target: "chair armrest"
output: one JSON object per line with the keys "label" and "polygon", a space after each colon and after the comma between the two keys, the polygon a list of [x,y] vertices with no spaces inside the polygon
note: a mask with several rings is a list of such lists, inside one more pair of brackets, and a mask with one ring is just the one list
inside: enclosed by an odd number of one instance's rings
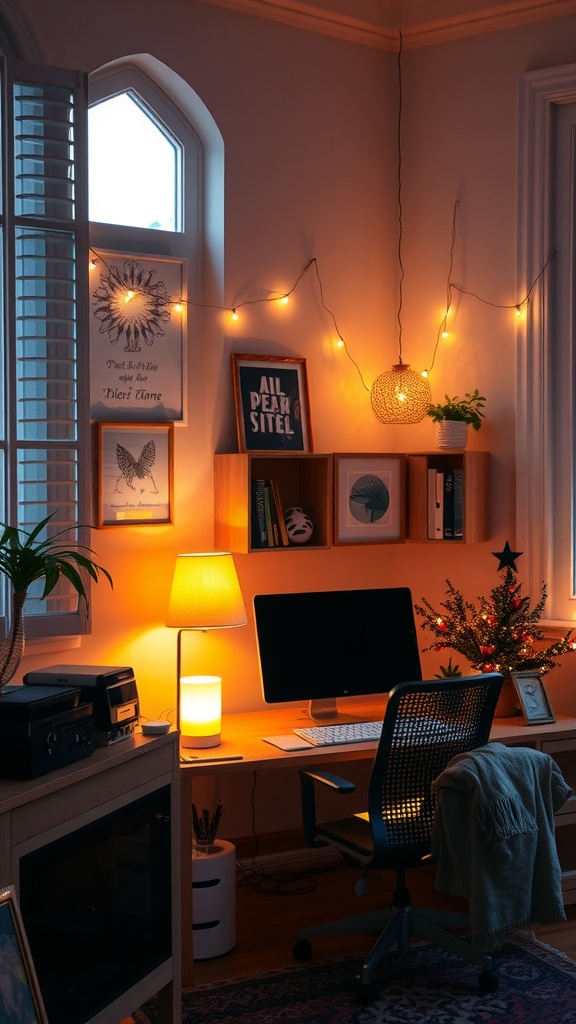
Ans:
{"label": "chair armrest", "polygon": [[307,769],[301,769],[300,774],[301,778],[306,777],[310,779],[314,782],[320,783],[338,791],[344,794],[354,792],[356,788],[355,784],[350,781],[338,776],[333,773],[320,770],[314,771]]}
{"label": "chair armrest", "polygon": [[305,844],[312,848],[322,847],[328,845],[325,841],[316,839],[316,783],[321,784],[343,795],[355,792],[355,784],[332,773],[323,771],[312,771],[308,769],[303,769],[299,771],[300,776],[303,828]]}

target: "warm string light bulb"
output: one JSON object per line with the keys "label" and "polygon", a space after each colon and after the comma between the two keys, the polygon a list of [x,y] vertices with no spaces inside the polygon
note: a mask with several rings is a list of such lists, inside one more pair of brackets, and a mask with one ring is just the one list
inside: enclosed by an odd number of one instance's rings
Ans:
{"label": "warm string light bulb", "polygon": [[[313,268],[317,278],[322,306],[332,319],[339,339],[333,343],[337,348],[344,349],[357,371],[363,386],[370,393],[374,414],[384,423],[415,423],[423,419],[431,399],[428,377],[433,368],[439,339],[450,337],[447,328],[447,318],[450,312],[450,299],[444,314],[429,368],[418,373],[411,371],[408,365],[402,363],[401,344],[401,326],[399,340],[399,363],[392,367],[392,374],[381,374],[369,389],[363,378],[360,368],[353,358],[344,339],[339,331],[334,313],[324,302],[322,281],[319,274],[316,257],[312,257],[306,264],[289,291],[276,297],[248,300],[240,305],[268,302],[286,305],[302,278]],[[203,308],[217,308],[228,314],[234,322],[239,320],[238,307],[214,306],[207,307],[187,299],[173,300],[174,312],[182,312],[184,306],[189,304]],[[554,254],[552,252],[524,298],[513,306],[517,320],[526,315],[526,307],[533,289],[544,273]],[[394,393],[393,419],[388,418],[381,392],[384,382],[391,377],[397,377],[392,386]],[[89,270],[95,269],[100,262],[104,268],[110,269],[105,259],[90,247]],[[448,291],[455,289],[463,294],[475,294],[453,283],[449,275]],[[123,299],[126,304],[132,301],[137,292],[133,290],[126,290]],[[403,371],[406,375],[399,383],[397,371]],[[493,306],[497,305],[474,295],[481,301]],[[418,388],[411,382],[411,378],[418,379]],[[453,245],[455,238],[455,229],[453,225]],[[498,308],[511,308],[507,305]],[[119,294],[118,301],[123,301]]]}

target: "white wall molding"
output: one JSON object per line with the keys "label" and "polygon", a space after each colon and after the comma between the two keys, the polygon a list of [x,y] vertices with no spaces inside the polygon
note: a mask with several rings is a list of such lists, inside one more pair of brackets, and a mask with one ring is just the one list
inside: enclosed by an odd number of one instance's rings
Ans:
{"label": "white wall molding", "polygon": [[396,51],[398,44],[398,31],[402,31],[404,48],[415,48],[506,29],[576,13],[576,0],[504,0],[488,3],[483,0],[436,0],[434,19],[430,18],[430,3],[411,3],[408,11],[403,0],[291,0],[200,0],[207,4],[255,16],[387,51]]}

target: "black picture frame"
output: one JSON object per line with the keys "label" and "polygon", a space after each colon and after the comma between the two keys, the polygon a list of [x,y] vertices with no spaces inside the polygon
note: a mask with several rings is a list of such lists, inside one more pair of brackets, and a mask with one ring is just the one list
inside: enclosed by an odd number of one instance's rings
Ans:
{"label": "black picture frame", "polygon": [[308,391],[305,358],[250,355],[233,353],[232,360],[235,408],[239,452],[313,452]]}

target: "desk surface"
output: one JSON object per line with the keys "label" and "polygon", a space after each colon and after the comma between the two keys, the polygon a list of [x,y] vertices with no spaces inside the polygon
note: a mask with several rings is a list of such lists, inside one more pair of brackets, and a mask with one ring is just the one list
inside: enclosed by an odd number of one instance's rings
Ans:
{"label": "desk surface", "polygon": [[[290,734],[295,726],[313,724],[304,710],[298,708],[231,714],[223,716],[221,745],[205,749],[182,749],[182,755],[196,755],[210,760],[180,766],[184,775],[226,774],[265,769],[300,767],[302,763],[311,764],[328,760],[339,761],[367,759],[372,756],[376,746],[375,742],[310,748],[305,750],[286,752],[262,740],[263,736]],[[524,742],[546,735],[562,734],[563,738],[576,734],[576,719],[558,715],[556,723],[537,726],[526,726],[522,716],[495,720],[489,738],[503,742]],[[366,719],[383,717],[383,703],[356,707],[356,713]],[[223,761],[222,758],[242,756],[242,760]]]}

